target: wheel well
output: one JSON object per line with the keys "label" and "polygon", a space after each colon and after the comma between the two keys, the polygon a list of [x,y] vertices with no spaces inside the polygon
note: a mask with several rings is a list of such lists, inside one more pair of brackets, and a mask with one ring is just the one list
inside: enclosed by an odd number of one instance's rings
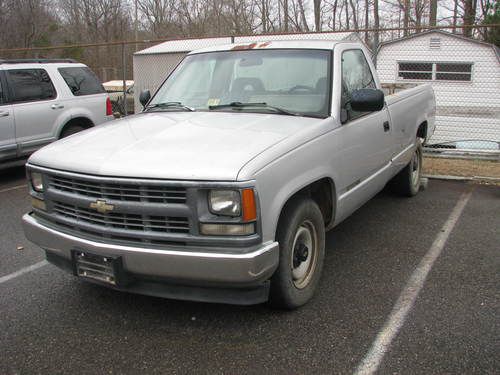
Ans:
{"label": "wheel well", "polygon": [[417,137],[421,138],[424,140],[426,140],[427,136],[427,121],[425,121],[419,125],[417,132]]}
{"label": "wheel well", "polygon": [[77,118],[73,118],[66,123],[61,129],[59,133],[59,137],[64,131],[64,130],[69,128],[70,127],[75,125],[82,126],[86,129],[90,128],[94,126],[93,122],[89,119],[85,117],[75,117]]}
{"label": "wheel well", "polygon": [[282,210],[283,213],[284,208],[290,201],[299,196],[311,198],[319,207],[324,219],[325,225],[327,227],[333,222],[335,209],[336,199],[335,186],[332,179],[328,178],[323,178],[312,183],[298,191],[289,198]]}

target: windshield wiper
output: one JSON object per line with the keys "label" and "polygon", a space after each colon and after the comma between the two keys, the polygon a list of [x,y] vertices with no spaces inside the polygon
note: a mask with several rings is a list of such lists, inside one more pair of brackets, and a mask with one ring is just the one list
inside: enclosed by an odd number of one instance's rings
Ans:
{"label": "windshield wiper", "polygon": [[300,116],[300,114],[289,111],[279,107],[269,105],[265,102],[253,103],[232,102],[228,104],[213,105],[209,106],[209,110],[215,110],[225,108],[235,108],[254,107],[258,107],[272,110],[278,113],[286,115],[295,116]]}
{"label": "windshield wiper", "polygon": [[157,103],[146,107],[145,110],[153,109],[158,108],[179,108],[183,109],[187,111],[195,111],[195,109],[182,104],[181,102],[165,102],[163,103]]}

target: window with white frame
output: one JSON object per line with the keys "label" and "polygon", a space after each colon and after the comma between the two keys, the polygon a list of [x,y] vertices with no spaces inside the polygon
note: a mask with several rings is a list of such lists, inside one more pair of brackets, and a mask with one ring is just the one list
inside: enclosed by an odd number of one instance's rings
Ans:
{"label": "window with white frame", "polygon": [[464,81],[472,81],[472,63],[436,63],[435,74],[435,80],[441,80]]}
{"label": "window with white frame", "polygon": [[472,63],[444,63],[422,62],[398,62],[398,79],[407,80],[445,81],[472,81]]}

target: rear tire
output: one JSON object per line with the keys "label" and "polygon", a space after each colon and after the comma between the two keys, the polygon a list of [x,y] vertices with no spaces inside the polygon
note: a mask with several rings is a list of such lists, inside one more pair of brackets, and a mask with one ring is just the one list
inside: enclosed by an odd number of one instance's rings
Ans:
{"label": "rear tire", "polygon": [[303,197],[298,197],[286,205],[279,221],[277,235],[280,251],[278,267],[271,280],[270,302],[275,307],[285,309],[295,309],[307,303],[313,296],[319,282],[323,266],[325,247],[325,228],[322,214],[318,206],[313,200]]}
{"label": "rear tire", "polygon": [[75,124],[76,125],[72,125],[65,127],[61,133],[60,138],[61,139],[77,133],[86,129],[84,126]]}
{"label": "rear tire", "polygon": [[416,195],[420,189],[422,170],[422,147],[419,138],[417,141],[417,146],[408,165],[396,175],[390,183],[391,189],[396,193],[403,196],[411,197]]}

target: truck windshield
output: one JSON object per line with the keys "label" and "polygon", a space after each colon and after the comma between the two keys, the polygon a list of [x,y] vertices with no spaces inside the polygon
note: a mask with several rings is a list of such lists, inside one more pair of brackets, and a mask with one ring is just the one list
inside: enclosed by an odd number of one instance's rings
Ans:
{"label": "truck windshield", "polygon": [[[151,101],[149,107],[161,110],[178,111],[186,107],[193,110],[273,113],[285,115],[297,115],[317,117],[327,117],[329,112],[329,97],[331,77],[329,73],[331,51],[321,50],[277,50],[238,50],[204,53],[187,56],[163,84]],[[163,103],[179,103],[175,106],[162,106]]]}

